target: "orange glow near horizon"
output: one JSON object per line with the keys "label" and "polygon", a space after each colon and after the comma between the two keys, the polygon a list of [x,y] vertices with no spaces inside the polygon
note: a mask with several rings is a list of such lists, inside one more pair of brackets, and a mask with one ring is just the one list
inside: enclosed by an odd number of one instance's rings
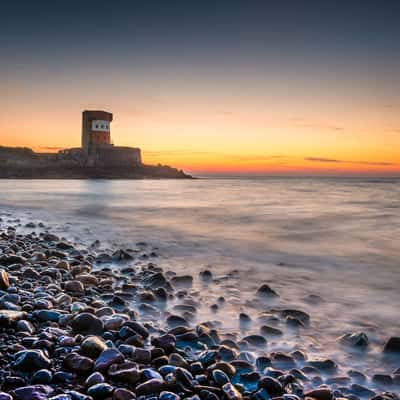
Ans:
{"label": "orange glow near horizon", "polygon": [[62,148],[79,147],[81,134],[81,112],[85,109],[103,109],[114,113],[114,120],[111,127],[111,136],[115,145],[138,147],[142,149],[144,162],[150,164],[167,164],[192,173],[226,173],[296,175],[400,175],[400,116],[398,104],[388,106],[384,100],[359,93],[357,99],[337,95],[331,97],[314,89],[314,94],[295,93],[290,97],[276,89],[267,95],[254,92],[228,96],[197,88],[190,88],[164,98],[158,98],[139,91],[133,96],[106,88],[107,104],[99,103],[97,92],[83,98],[80,94],[86,87],[63,87],[65,96],[56,101],[53,91],[48,97],[36,97],[41,87],[37,87],[33,81],[27,89],[21,84],[9,82],[10,90],[9,102],[0,109],[0,146],[25,146],[41,152],[53,152]]}

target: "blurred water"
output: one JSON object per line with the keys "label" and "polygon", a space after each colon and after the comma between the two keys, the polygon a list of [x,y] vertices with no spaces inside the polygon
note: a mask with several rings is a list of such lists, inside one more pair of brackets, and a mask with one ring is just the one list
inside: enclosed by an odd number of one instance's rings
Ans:
{"label": "blurred water", "polygon": [[[207,265],[217,277],[236,269],[240,272],[226,284],[196,285],[202,292],[204,306],[199,317],[222,320],[225,328],[238,330],[237,312],[245,311],[255,318],[260,311],[250,304],[256,289],[263,281],[269,283],[281,296],[276,305],[297,307],[310,312],[312,320],[311,329],[302,333],[284,336],[285,340],[275,344],[278,349],[294,343],[312,353],[340,358],[344,365],[377,370],[390,370],[393,366],[382,359],[381,352],[383,341],[391,335],[400,334],[400,179],[336,179],[260,178],[256,179],[228,179],[116,181],[18,181],[0,180],[0,218],[8,213],[26,220],[42,221],[64,235],[84,244],[100,239],[104,246],[132,246],[142,240],[160,248],[160,265],[166,268],[196,275]],[[372,344],[366,356],[360,357],[341,349],[336,343],[337,335],[362,330],[370,336]],[[228,300],[224,311],[212,314],[209,307],[223,293]],[[321,304],[311,305],[303,300],[308,294],[318,294],[324,299]]]}

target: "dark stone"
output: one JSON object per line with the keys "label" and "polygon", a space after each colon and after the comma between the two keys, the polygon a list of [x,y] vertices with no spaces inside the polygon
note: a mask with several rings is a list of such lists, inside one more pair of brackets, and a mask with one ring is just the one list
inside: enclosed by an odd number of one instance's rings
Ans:
{"label": "dark stone", "polygon": [[118,350],[109,348],[103,351],[100,355],[95,362],[95,364],[94,368],[99,371],[106,370],[113,364],[120,363],[124,361],[124,356]]}
{"label": "dark stone", "polygon": [[342,344],[354,347],[360,348],[364,348],[368,346],[369,342],[367,335],[363,332],[355,332],[357,333],[347,334],[343,335],[340,339],[340,341]]}
{"label": "dark stone", "polygon": [[279,396],[283,394],[283,388],[281,384],[278,380],[274,378],[269,376],[264,376],[266,377],[261,378],[258,384],[259,388],[264,388],[271,397],[274,397]]}
{"label": "dark stone", "polygon": [[235,386],[230,383],[226,383],[222,388],[224,394],[228,400],[242,400],[242,395],[235,387]]}
{"label": "dark stone", "polygon": [[372,377],[372,381],[378,385],[388,386],[393,384],[393,379],[390,375],[382,374],[374,374]]}
{"label": "dark stone", "polygon": [[104,376],[99,372],[94,372],[86,379],[85,384],[88,387],[93,386],[97,384],[102,383],[105,381]]}
{"label": "dark stone", "polygon": [[310,315],[305,312],[300,310],[292,309],[285,309],[281,311],[282,316],[285,318],[292,318],[296,319],[300,321],[305,325],[308,325],[310,321]]}
{"label": "dark stone", "polygon": [[92,314],[85,312],[75,316],[71,322],[71,326],[75,333],[90,334],[96,335],[102,333],[104,328],[103,322],[98,318]]}
{"label": "dark stone", "polygon": [[51,362],[50,361],[41,350],[24,350],[15,354],[15,360],[13,363],[13,367],[18,370],[25,371],[36,371],[40,369],[46,369],[50,366]]}
{"label": "dark stone", "polygon": [[258,288],[256,293],[258,297],[262,298],[266,298],[270,297],[270,298],[274,297],[278,297],[278,295],[276,291],[271,288],[268,284],[263,284],[262,286]]}
{"label": "dark stone", "polygon": [[190,275],[184,275],[182,276],[176,276],[171,279],[172,284],[177,287],[191,287],[193,283],[193,277]]}
{"label": "dark stone", "polygon": [[99,383],[97,384],[92,386],[88,388],[87,393],[88,395],[93,397],[94,400],[102,400],[107,398],[111,396],[114,390],[114,387],[106,383]]}
{"label": "dark stone", "polygon": [[159,379],[151,379],[141,384],[136,387],[136,394],[140,396],[141,395],[157,394],[164,390],[166,387],[166,385],[164,381]]}
{"label": "dark stone", "polygon": [[384,347],[384,352],[389,353],[400,353],[400,337],[391,337],[386,343]]}
{"label": "dark stone", "polygon": [[32,378],[32,383],[39,384],[47,384],[51,383],[53,377],[51,371],[50,371],[46,369],[41,369],[34,374]]}
{"label": "dark stone", "polygon": [[6,291],[9,287],[10,285],[7,272],[5,270],[1,269],[0,272],[0,290]]}
{"label": "dark stone", "polygon": [[152,337],[151,339],[151,343],[155,346],[159,347],[165,350],[166,353],[170,353],[174,351],[176,346],[176,339],[174,335],[170,334],[166,334],[158,337]]}
{"label": "dark stone", "polygon": [[280,329],[272,327],[267,325],[263,325],[262,327],[261,325],[260,331],[263,335],[268,336],[279,336],[283,334],[283,333]]}
{"label": "dark stone", "polygon": [[307,366],[308,365],[315,368],[320,371],[328,372],[332,372],[336,371],[337,367],[337,364],[332,360],[328,359],[326,360],[312,360],[307,362]]}
{"label": "dark stone", "polygon": [[136,395],[134,393],[127,389],[121,388],[117,388],[113,393],[113,400],[132,400],[136,399]]}
{"label": "dark stone", "polygon": [[170,315],[167,319],[166,321],[168,325],[168,326],[172,327],[183,326],[189,326],[189,325],[186,319],[180,316],[176,315]]}
{"label": "dark stone", "polygon": [[59,312],[52,310],[41,310],[33,312],[34,317],[44,322],[49,321],[54,322],[58,322],[60,318],[61,314]]}
{"label": "dark stone", "polygon": [[180,396],[172,392],[166,391],[162,391],[159,396],[159,400],[179,400],[181,399]]}
{"label": "dark stone", "polygon": [[129,384],[133,384],[137,383],[140,379],[141,375],[137,368],[137,364],[130,362],[123,362],[125,363],[111,365],[108,370],[108,375],[114,380]]}
{"label": "dark stone", "polygon": [[375,396],[376,394],[375,392],[369,389],[368,388],[358,384],[352,384],[350,388],[351,393],[361,397],[367,397],[369,398]]}
{"label": "dark stone", "polygon": [[315,389],[306,393],[305,392],[305,397],[309,397],[312,398],[316,400],[332,400],[333,398],[333,394],[331,390],[326,388],[318,388],[316,389]]}
{"label": "dark stone", "polygon": [[26,312],[10,310],[0,310],[0,326],[9,326],[14,324],[18,321],[24,319],[26,319],[27,315]]}
{"label": "dark stone", "polygon": [[216,369],[212,371],[212,375],[213,379],[217,385],[221,387],[227,383],[230,383],[230,380],[226,373],[218,369]]}
{"label": "dark stone", "polygon": [[254,334],[255,335],[249,335],[243,338],[243,339],[251,345],[257,347],[266,346],[267,342],[265,338],[262,336]]}
{"label": "dark stone", "polygon": [[65,358],[63,362],[64,366],[68,369],[78,373],[81,374],[88,374],[93,371],[94,364],[93,360],[87,357],[81,355],[77,353],[69,353]]}
{"label": "dark stone", "polygon": [[100,338],[96,336],[89,336],[81,343],[80,348],[80,353],[86,356],[94,359],[98,357],[103,351],[107,349],[107,346],[104,341]]}
{"label": "dark stone", "polygon": [[53,393],[53,388],[49,387],[51,386],[37,384],[39,385],[34,385],[22,387],[18,388],[14,390],[14,400],[47,400],[49,396]]}

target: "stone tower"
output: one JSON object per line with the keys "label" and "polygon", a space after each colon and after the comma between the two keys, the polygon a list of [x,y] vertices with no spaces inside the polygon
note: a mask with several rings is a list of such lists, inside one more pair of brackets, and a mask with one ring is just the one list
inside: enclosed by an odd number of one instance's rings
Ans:
{"label": "stone tower", "polygon": [[113,114],[105,111],[95,110],[84,110],[82,116],[82,149],[88,154],[94,153],[100,148],[111,146],[110,125],[113,119]]}

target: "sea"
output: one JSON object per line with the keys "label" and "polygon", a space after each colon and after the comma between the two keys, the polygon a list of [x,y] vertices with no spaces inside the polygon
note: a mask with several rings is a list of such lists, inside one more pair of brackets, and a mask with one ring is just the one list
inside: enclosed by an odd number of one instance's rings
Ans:
{"label": "sea", "polygon": [[[388,178],[294,178],[268,177],[236,178],[206,177],[189,180],[0,180],[0,215],[2,228],[17,221],[21,224],[21,231],[36,230],[24,227],[27,222],[42,223],[54,232],[85,247],[98,239],[104,249],[135,248],[138,242],[146,242],[159,256],[152,261],[166,270],[195,277],[193,290],[198,291],[200,301],[197,322],[212,320],[220,324],[221,331],[234,333],[239,337],[251,333],[258,333],[264,319],[260,317],[273,309],[292,308],[310,313],[310,327],[293,330],[277,326],[285,332],[282,337],[269,339],[267,346],[268,351],[287,351],[294,348],[304,350],[310,358],[333,358],[340,366],[339,374],[354,368],[370,375],[374,373],[390,373],[400,366],[400,359],[387,358],[382,351],[385,341],[391,336],[400,336],[400,179]],[[370,342],[366,350],[360,351],[342,345],[338,339],[345,333],[366,332]],[[265,282],[279,294],[278,298],[261,307],[254,301],[257,289]],[[215,280],[204,285],[197,275],[205,269],[210,270]],[[239,313],[246,313],[253,321],[244,328],[239,321]],[[217,309],[211,307],[222,295],[226,302]]]}

